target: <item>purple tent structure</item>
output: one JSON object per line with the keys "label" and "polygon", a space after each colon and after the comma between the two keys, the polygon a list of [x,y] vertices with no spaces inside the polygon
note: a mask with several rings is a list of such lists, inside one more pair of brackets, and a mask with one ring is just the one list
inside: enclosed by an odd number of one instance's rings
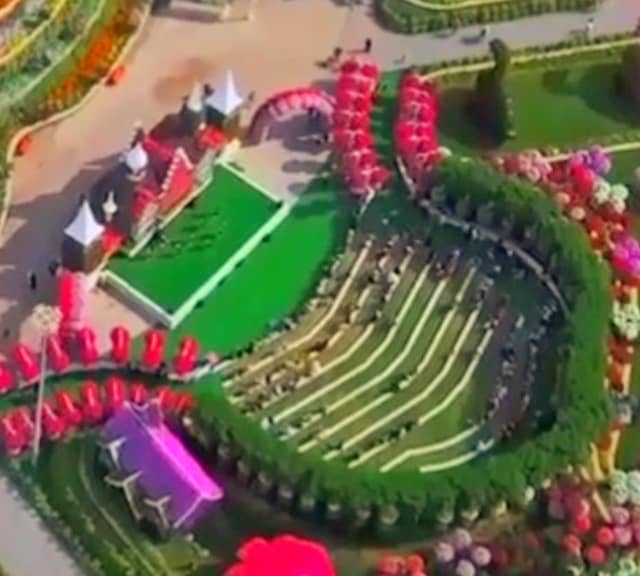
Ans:
{"label": "purple tent structure", "polygon": [[100,444],[102,455],[110,470],[106,480],[112,485],[122,489],[134,515],[137,520],[147,519],[156,526],[161,534],[167,534],[172,531],[188,531],[209,508],[223,497],[223,489],[208,476],[195,459],[188,452],[178,437],[165,425],[160,404],[156,399],[142,406],[126,402],[104,426],[100,435]]}

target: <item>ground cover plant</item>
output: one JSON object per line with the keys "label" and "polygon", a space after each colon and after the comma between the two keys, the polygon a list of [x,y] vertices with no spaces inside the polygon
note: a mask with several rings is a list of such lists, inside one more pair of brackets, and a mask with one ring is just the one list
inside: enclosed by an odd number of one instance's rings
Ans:
{"label": "ground cover plant", "polygon": [[225,166],[217,166],[214,170],[212,180],[198,198],[177,218],[164,229],[161,236],[157,235],[143,250],[132,257],[122,254],[110,261],[110,269],[136,289],[167,310],[175,310],[220,268],[273,214],[278,207],[277,203]]}

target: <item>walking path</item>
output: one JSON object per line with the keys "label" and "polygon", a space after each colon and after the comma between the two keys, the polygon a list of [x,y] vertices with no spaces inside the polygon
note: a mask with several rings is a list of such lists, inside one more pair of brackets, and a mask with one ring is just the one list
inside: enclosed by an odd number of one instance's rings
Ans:
{"label": "walking path", "polygon": [[2,523],[0,527],[0,558],[3,568],[12,576],[31,576],[39,574],[45,574],[71,576],[82,576],[80,570],[75,566],[75,562],[59,546],[37,515],[15,490],[4,475],[0,475],[0,507]]}
{"label": "walking path", "polygon": [[[256,90],[256,103],[279,89],[327,80],[328,74],[317,67],[345,37],[350,39],[346,49],[359,48],[367,36],[373,40],[373,56],[385,68],[398,66],[404,55],[405,63],[429,62],[484,53],[487,45],[470,40],[477,31],[462,30],[452,36],[422,35],[407,37],[379,30],[372,21],[369,7],[344,8],[329,0],[306,0],[302,2],[259,0],[253,21],[212,22],[205,11],[177,1],[166,16],[153,19],[121,85],[99,92],[91,103],[72,117],[37,134],[30,154],[15,163],[12,207],[3,234],[0,255],[0,324],[14,337],[22,331],[30,340],[38,335],[30,316],[35,304],[54,301],[54,282],[46,274],[47,263],[57,255],[63,228],[79,198],[115,158],[129,140],[133,123],[139,119],[149,127],[164,114],[175,109],[196,80],[211,80],[228,68],[234,70],[244,91]],[[74,575],[75,571],[34,517],[4,482],[0,482],[0,508],[2,512],[0,554],[13,576],[31,576],[38,573]],[[273,142],[240,153],[238,160],[249,173],[259,173],[267,188],[284,196],[300,191],[325,162],[326,150],[287,139],[284,146]],[[585,25],[585,14],[562,14],[493,25],[490,36],[499,36],[513,47],[558,42]],[[634,26],[640,15],[640,3],[629,0],[608,0],[595,14],[596,34],[624,31]],[[109,326],[120,320],[139,332],[146,325],[140,319],[98,292],[92,314],[98,322],[100,341],[107,341]],[[26,276],[33,269],[41,279],[38,294],[26,295]],[[313,21],[313,35],[299,23]],[[305,121],[288,125],[288,129],[301,130]],[[246,9],[240,1],[234,11]],[[36,569],[28,562],[38,562]]]}

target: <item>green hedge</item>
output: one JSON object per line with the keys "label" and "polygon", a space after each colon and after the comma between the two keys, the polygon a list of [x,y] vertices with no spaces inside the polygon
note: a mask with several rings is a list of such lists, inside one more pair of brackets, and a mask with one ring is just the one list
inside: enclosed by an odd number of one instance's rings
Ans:
{"label": "green hedge", "polygon": [[222,392],[207,396],[199,406],[198,422],[201,429],[200,440],[206,438],[210,449],[217,449],[218,457],[234,466],[241,460],[244,477],[249,469],[252,483],[262,486],[262,493],[274,494],[279,484],[292,488],[297,495],[298,509],[303,500],[314,503],[314,512],[326,519],[329,507],[347,522],[368,517],[376,527],[396,524],[396,528],[408,528],[417,524],[432,526],[439,513],[446,510],[459,512],[470,506],[486,511],[499,502],[521,503],[526,486],[537,486],[572,465],[583,463],[588,455],[590,443],[605,429],[610,418],[610,407],[603,383],[605,376],[605,345],[608,333],[610,302],[608,270],[593,253],[583,231],[565,219],[551,200],[529,184],[506,177],[480,162],[451,157],[435,171],[433,185],[442,190],[445,206],[467,197],[475,212],[479,206],[495,206],[492,224],[501,230],[510,230],[516,240],[526,237],[552,270],[570,308],[565,327],[562,369],[557,371],[561,401],[557,419],[552,429],[524,441],[518,446],[445,472],[425,476],[415,471],[395,471],[383,474],[363,469],[351,470],[341,462],[326,462],[308,454],[299,454],[292,446],[279,441],[229,403]]}
{"label": "green hedge", "polygon": [[376,0],[375,5],[377,18],[386,27],[394,31],[409,34],[415,34],[455,28],[469,25],[512,20],[546,13],[564,11],[585,11],[593,9],[599,4],[601,0],[512,0],[497,2],[489,2],[483,5],[453,10],[435,10],[416,6],[404,0]]}

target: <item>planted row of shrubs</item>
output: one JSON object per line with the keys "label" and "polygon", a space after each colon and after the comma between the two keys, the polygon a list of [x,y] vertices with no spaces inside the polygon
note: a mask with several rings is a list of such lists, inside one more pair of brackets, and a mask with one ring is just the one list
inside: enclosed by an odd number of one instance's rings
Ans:
{"label": "planted row of shrubs", "polygon": [[585,11],[593,9],[599,4],[600,0],[505,0],[487,3],[457,10],[436,10],[425,8],[421,8],[404,0],[376,0],[376,11],[378,18],[383,25],[395,31],[407,34],[415,34],[446,29],[453,29],[470,25],[513,20],[558,11]]}
{"label": "planted row of shrubs", "polygon": [[472,218],[476,218],[480,207],[494,206],[491,225],[514,239],[533,238],[546,255],[546,262],[565,294],[570,310],[564,332],[562,361],[556,376],[562,402],[554,426],[535,437],[523,439],[516,450],[508,449],[454,469],[430,475],[411,470],[398,470],[382,474],[365,468],[353,470],[340,461],[327,462],[311,454],[300,454],[291,446],[279,440],[228,402],[223,392],[206,395],[198,404],[199,437],[211,454],[264,494],[276,498],[291,509],[328,520],[343,522],[352,528],[381,530],[387,536],[417,525],[431,527],[443,517],[464,516],[470,509],[486,513],[505,503],[517,506],[527,502],[527,493],[570,466],[583,463],[588,456],[590,443],[606,428],[610,415],[610,408],[604,387],[605,367],[604,347],[608,334],[610,304],[608,271],[593,254],[582,231],[563,218],[554,203],[529,184],[508,178],[480,162],[451,157],[435,171],[434,187],[443,190],[444,205],[455,205],[456,199],[469,197]]}

